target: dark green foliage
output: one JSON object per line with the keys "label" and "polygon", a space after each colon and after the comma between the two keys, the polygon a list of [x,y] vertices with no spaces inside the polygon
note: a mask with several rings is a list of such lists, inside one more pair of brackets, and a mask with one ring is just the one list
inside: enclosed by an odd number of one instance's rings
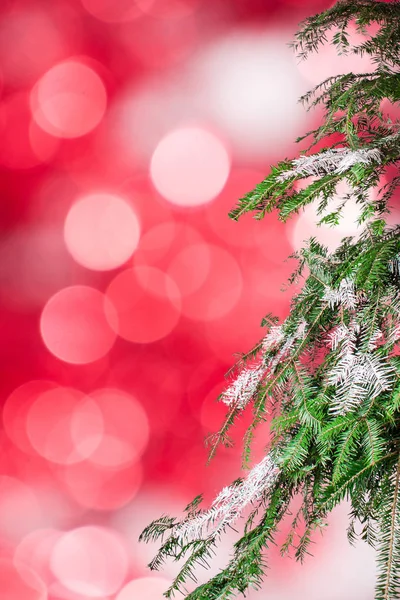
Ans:
{"label": "dark green foliage", "polygon": [[[162,545],[150,567],[158,570],[168,557],[185,561],[166,597],[180,590],[190,600],[220,600],[234,598],[249,587],[259,587],[267,567],[265,552],[273,542],[281,520],[290,513],[290,503],[295,496],[302,501],[280,550],[284,554],[292,552],[297,560],[303,560],[308,553],[314,530],[325,527],[329,512],[343,500],[350,501],[348,539],[352,544],[359,538],[376,548],[378,571],[375,600],[393,600],[400,597],[400,226],[389,226],[386,220],[400,177],[392,172],[400,159],[400,122],[386,117],[381,110],[381,101],[400,102],[400,2],[358,1],[342,0],[329,10],[305,21],[296,36],[293,47],[303,58],[327,41],[327,32],[334,30],[332,41],[339,53],[369,54],[376,66],[375,72],[330,77],[301,99],[309,108],[321,104],[326,111],[322,125],[297,141],[311,136],[311,145],[298,159],[281,161],[255,189],[243,197],[229,215],[234,219],[252,211],[258,219],[275,209],[283,221],[309,204],[315,202],[322,222],[337,226],[344,205],[352,197],[360,207],[360,236],[345,238],[333,253],[312,237],[295,257],[299,263],[289,282],[304,280],[302,289],[292,302],[289,317],[280,325],[275,317],[268,313],[261,324],[268,330],[262,341],[237,361],[238,378],[220,398],[229,405],[227,417],[220,430],[209,439],[211,458],[220,444],[231,445],[229,431],[249,403],[253,417],[244,440],[244,466],[251,461],[251,443],[258,425],[271,417],[271,440],[264,461],[252,469],[247,477],[236,481],[222,492],[209,509],[201,509],[201,497],[197,497],[186,509],[186,514],[180,521],[164,516],[150,524],[140,537],[145,541],[161,540]],[[195,578],[195,566],[208,564],[222,535],[245,507],[252,509],[224,570],[190,593],[185,591],[185,582]],[[342,180],[350,189],[339,206],[332,206],[332,198]],[[350,23],[367,36],[358,46],[352,46],[348,30]],[[313,155],[310,150],[323,139],[326,145]],[[374,34],[368,35],[368,26],[378,24]],[[328,143],[334,133],[336,142]],[[297,183],[306,179],[302,189]]]}

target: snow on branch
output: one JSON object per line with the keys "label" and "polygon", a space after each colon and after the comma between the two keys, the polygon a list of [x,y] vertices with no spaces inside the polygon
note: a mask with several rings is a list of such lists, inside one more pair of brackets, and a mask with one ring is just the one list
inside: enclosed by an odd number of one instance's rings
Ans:
{"label": "snow on branch", "polygon": [[357,303],[357,299],[355,291],[354,282],[348,278],[344,278],[340,283],[339,288],[335,289],[329,288],[327,285],[323,298],[333,309],[337,305],[341,305],[345,308],[352,310],[356,308]]}
{"label": "snow on branch", "polygon": [[175,527],[172,534],[181,543],[202,539],[206,535],[216,535],[223,531],[226,527],[233,524],[250,503],[260,500],[264,492],[274,484],[279,473],[279,468],[268,453],[249,473],[247,477],[236,484],[225,487],[215,499],[209,510],[196,515],[182,522]]}
{"label": "snow on branch", "polygon": [[282,342],[285,336],[284,334],[282,325],[277,326],[273,326],[263,340],[262,345],[264,351],[269,351],[274,347]]}
{"label": "snow on branch", "polygon": [[286,336],[281,325],[272,327],[262,343],[263,350],[267,352],[273,350],[281,345],[280,349],[270,360],[264,361],[262,365],[250,368],[244,368],[230,385],[221,395],[221,399],[226,405],[230,407],[234,406],[240,410],[244,409],[256,393],[258,388],[266,374],[272,374],[278,364],[286,357],[296,340],[303,339],[306,331],[307,325],[306,321],[301,321],[296,330],[293,334]]}
{"label": "snow on branch", "polygon": [[239,375],[227,389],[222,394],[221,398],[224,403],[229,406],[235,406],[239,409],[243,409],[253,397],[260,383],[265,370],[261,367],[250,369],[243,369]]}
{"label": "snow on branch", "polygon": [[361,331],[360,324],[353,319],[348,327],[342,324],[335,328],[329,337],[332,349],[335,350],[340,346],[338,361],[327,375],[327,384],[336,386],[336,394],[330,409],[331,414],[338,415],[343,415],[359,406],[364,400],[376,398],[381,393],[390,389],[393,384],[393,369],[388,363],[372,352],[382,335],[380,330],[376,329],[370,338],[367,352],[362,352],[357,349],[357,339]]}
{"label": "snow on branch", "polygon": [[346,148],[337,148],[309,156],[303,156],[292,161],[294,168],[285,171],[278,176],[278,181],[282,182],[292,177],[309,176],[322,176],[328,174],[341,174],[356,164],[369,164],[372,162],[381,163],[381,157],[379,149],[366,149],[350,150]]}

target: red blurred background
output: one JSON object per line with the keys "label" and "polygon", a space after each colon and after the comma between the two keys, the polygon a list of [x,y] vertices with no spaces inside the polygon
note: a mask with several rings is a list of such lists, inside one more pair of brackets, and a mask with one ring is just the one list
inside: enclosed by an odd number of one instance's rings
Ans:
{"label": "red blurred background", "polygon": [[[235,224],[226,215],[237,199],[263,178],[272,162],[298,154],[294,139],[320,122],[321,113],[306,113],[296,98],[330,74],[371,68],[366,61],[338,58],[328,46],[301,65],[288,47],[300,20],[331,5],[327,0],[61,0],[3,0],[0,9],[0,169],[1,209],[0,232],[1,381],[2,425],[0,432],[0,597],[9,600],[83,600],[159,600],[176,570],[172,564],[156,576],[145,568],[156,548],[137,544],[141,528],[162,513],[176,514],[200,491],[208,502],[225,485],[240,475],[241,439],[247,420],[237,426],[235,449],[221,451],[207,468],[204,438],[221,424],[225,409],[214,401],[225,386],[224,375],[235,361],[234,352],[246,352],[263,334],[260,321],[268,311],[285,318],[292,292],[280,290],[295,265],[283,260],[314,231],[312,210],[283,226],[272,214],[260,223],[248,216]],[[362,546],[352,549],[346,545],[346,506],[336,511],[326,535],[313,546],[313,557],[302,567],[271,550],[271,569],[263,591],[253,597],[278,600],[310,598],[366,600],[372,597],[375,557]],[[231,540],[227,539],[212,566],[213,573],[227,561]],[[269,434],[266,426],[255,442],[254,459],[260,458]],[[336,242],[331,231],[317,230],[327,243]],[[350,214],[341,231],[350,232],[354,226]]]}

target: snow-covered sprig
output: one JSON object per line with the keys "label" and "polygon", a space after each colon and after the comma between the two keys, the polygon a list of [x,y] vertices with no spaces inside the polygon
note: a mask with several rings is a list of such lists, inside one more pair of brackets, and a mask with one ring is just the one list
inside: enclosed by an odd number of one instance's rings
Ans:
{"label": "snow-covered sprig", "polygon": [[326,286],[325,292],[323,298],[324,301],[328,302],[329,306],[333,308],[338,305],[341,305],[345,308],[352,310],[356,309],[357,303],[357,298],[354,283],[352,279],[348,278],[342,279],[338,288],[334,289]]}
{"label": "snow-covered sprig", "polygon": [[264,351],[269,351],[279,344],[284,340],[285,336],[282,325],[277,325],[279,326],[274,326],[270,329],[269,333],[265,336],[262,342],[262,347]]}
{"label": "snow-covered sprig", "polygon": [[371,162],[381,163],[381,155],[379,149],[364,149],[352,150],[345,148],[337,148],[309,156],[303,156],[292,161],[293,168],[285,171],[277,178],[280,183],[292,177],[309,176],[322,176],[328,174],[341,174],[356,164],[371,164]]}
{"label": "snow-covered sprig", "polygon": [[330,412],[335,415],[339,414],[343,415],[359,406],[366,399],[374,399],[383,392],[389,390],[393,385],[393,370],[388,363],[383,361],[376,355],[370,353],[360,354],[348,356],[332,372],[328,382],[336,384],[337,390],[334,401],[330,408]]}
{"label": "snow-covered sprig", "polygon": [[257,367],[255,368],[244,368],[237,377],[226,390],[222,393],[221,398],[224,403],[229,406],[234,406],[240,409],[244,409],[245,407],[254,396],[265,372],[264,367]]}
{"label": "snow-covered sprig", "polygon": [[[307,329],[307,324],[305,320],[302,320],[298,325],[294,333],[287,336],[287,337],[282,346],[275,356],[269,361],[267,363],[268,370],[271,375],[279,363],[286,358],[290,351],[293,347],[296,341],[303,339]],[[283,339],[285,339],[283,335]]]}
{"label": "snow-covered sprig", "polygon": [[340,324],[331,331],[328,336],[329,344],[332,350],[336,350],[340,344],[342,342],[350,338],[350,332],[348,328],[345,324]]}
{"label": "snow-covered sprig", "polygon": [[232,407],[234,406],[240,410],[245,408],[255,395],[264,377],[267,373],[271,375],[280,361],[284,359],[293,346],[296,340],[303,338],[308,324],[302,320],[297,327],[296,331],[286,337],[282,326],[274,326],[263,340],[262,345],[262,349],[268,352],[281,345],[281,347],[273,357],[264,361],[260,366],[242,369],[237,377],[221,395],[221,399],[227,406]]}
{"label": "snow-covered sprig", "polygon": [[398,323],[394,325],[394,326],[387,337],[387,343],[390,344],[394,344],[400,340],[400,323]]}
{"label": "snow-covered sprig", "polygon": [[226,486],[214,500],[209,510],[196,515],[180,523],[173,529],[172,534],[182,544],[195,540],[199,540],[209,535],[215,536],[222,532],[226,527],[232,525],[240,516],[245,508],[252,503],[259,501],[270,486],[274,484],[280,470],[269,453],[249,473],[247,477],[235,485]]}
{"label": "snow-covered sprig", "polygon": [[383,332],[378,328],[376,328],[372,333],[369,340],[368,345],[368,351],[371,351],[377,348],[378,343],[382,340],[383,336]]}
{"label": "snow-covered sprig", "polygon": [[383,392],[390,389],[393,384],[393,369],[388,363],[372,352],[382,334],[378,329],[373,333],[369,341],[368,352],[360,352],[357,347],[357,338],[361,332],[360,324],[353,319],[348,327],[343,324],[339,325],[330,335],[331,350],[335,350],[340,346],[338,361],[329,372],[326,380],[328,385],[336,386],[336,392],[334,400],[330,408],[331,413],[337,415],[343,415],[356,408],[367,398],[373,399]]}

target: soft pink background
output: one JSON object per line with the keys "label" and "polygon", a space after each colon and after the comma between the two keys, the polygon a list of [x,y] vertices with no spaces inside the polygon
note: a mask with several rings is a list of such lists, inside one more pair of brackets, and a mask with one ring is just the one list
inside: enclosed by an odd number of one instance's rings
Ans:
{"label": "soft pink background", "polygon": [[[145,568],[156,548],[137,544],[141,528],[162,513],[177,514],[200,491],[209,502],[222,487],[240,475],[241,438],[247,418],[236,428],[236,448],[221,451],[207,468],[204,438],[221,424],[225,409],[214,401],[224,387],[224,375],[234,362],[234,353],[247,351],[263,334],[259,322],[268,311],[285,318],[293,291],[280,291],[295,264],[283,260],[313,232],[310,212],[282,225],[273,214],[260,223],[247,216],[237,223],[228,220],[227,211],[268,172],[271,163],[298,154],[294,139],[320,122],[321,112],[306,113],[296,99],[328,75],[369,66],[339,58],[327,47],[301,65],[287,46],[301,19],[331,5],[325,0],[3,0],[0,9],[0,290],[2,422],[0,436],[0,597],[9,600],[68,599],[159,600],[176,570],[172,564],[156,576]],[[367,600],[373,597],[374,556],[366,547],[349,548],[345,534],[347,507],[336,509],[325,537],[317,536],[305,566],[280,557],[276,547],[271,549],[269,575],[263,591],[253,597],[278,600]],[[214,573],[226,562],[233,537],[229,535],[212,567]],[[255,443],[254,460],[261,458],[269,427],[263,427]],[[326,242],[334,240],[328,230],[319,231]],[[351,213],[342,231],[352,231]]]}

